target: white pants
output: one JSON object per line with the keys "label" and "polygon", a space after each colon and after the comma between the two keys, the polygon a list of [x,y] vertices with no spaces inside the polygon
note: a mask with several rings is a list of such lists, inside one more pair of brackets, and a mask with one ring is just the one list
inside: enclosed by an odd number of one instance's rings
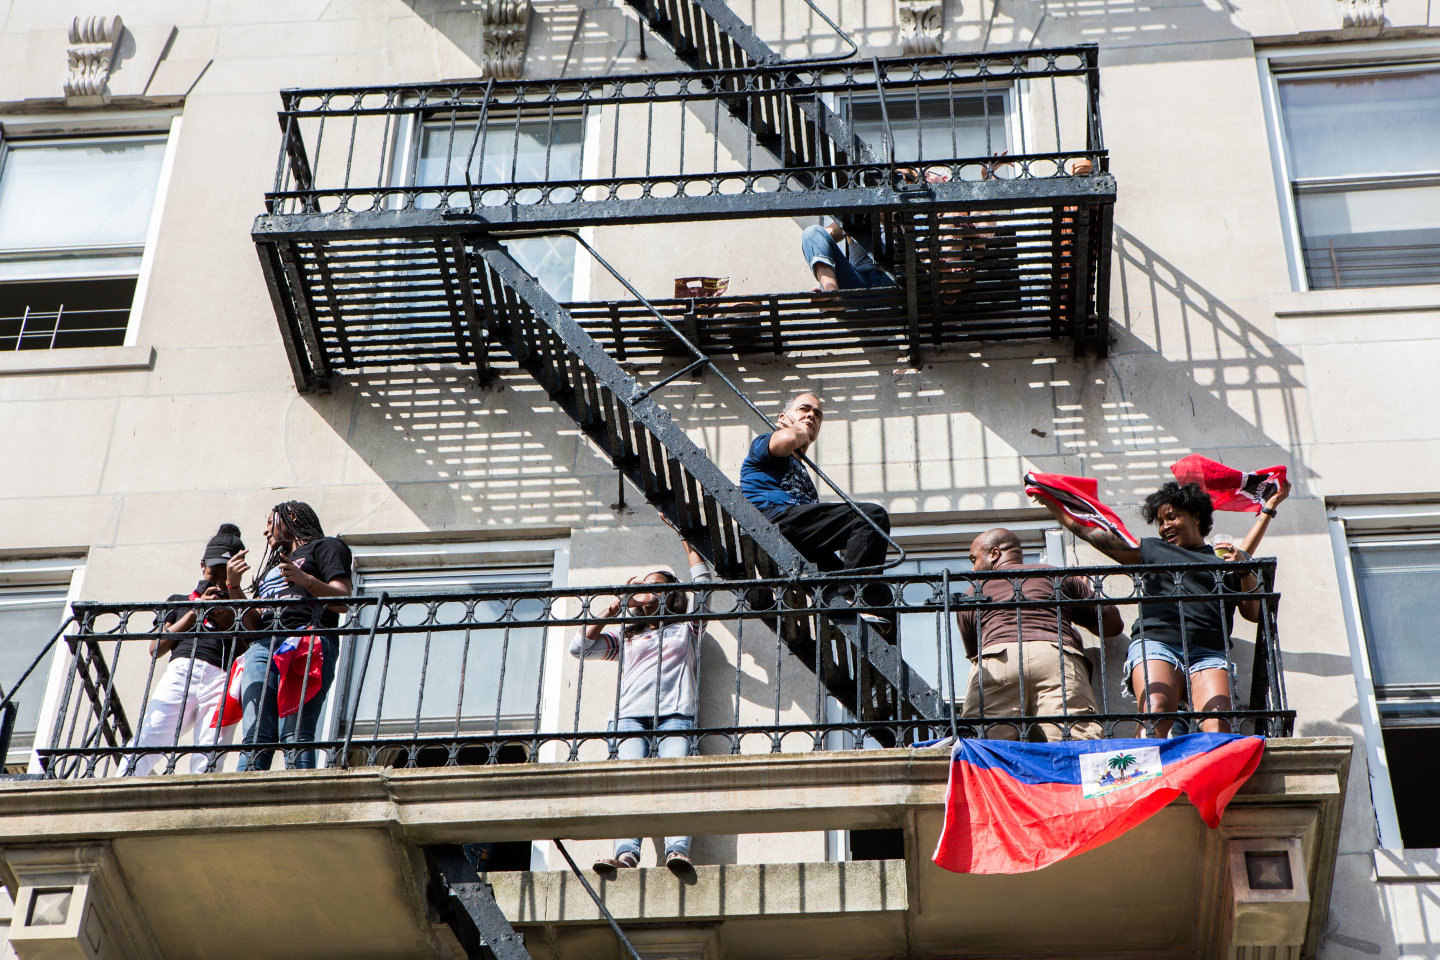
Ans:
{"label": "white pants", "polygon": [[[179,737],[193,728],[192,742],[197,746],[213,744],[229,744],[233,739],[235,724],[217,731],[210,726],[225,691],[227,672],[201,659],[171,657],[158,685],[151,694],[141,728],[131,747],[175,747],[179,745]],[[166,757],[162,754],[147,754],[133,760],[135,775],[149,775]],[[207,756],[193,752],[190,756],[191,773],[205,773],[209,766]]]}

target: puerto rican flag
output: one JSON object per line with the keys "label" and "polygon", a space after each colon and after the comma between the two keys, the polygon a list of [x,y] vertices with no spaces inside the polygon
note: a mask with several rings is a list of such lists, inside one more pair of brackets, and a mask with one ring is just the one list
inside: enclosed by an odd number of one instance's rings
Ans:
{"label": "puerto rican flag", "polygon": [[1104,529],[1119,536],[1133,548],[1138,548],[1139,542],[1128,530],[1114,512],[1098,499],[1098,485],[1096,479],[1053,474],[1027,473],[1024,478],[1026,493],[1053,503],[1068,515],[1083,525]]}
{"label": "puerto rican flag", "polygon": [[941,867],[959,873],[1017,873],[1033,871],[1100,846],[1142,822],[1185,792],[1208,827],[1217,827],[1227,804],[1259,765],[1265,743],[1262,737],[1201,733],[1164,740],[1144,739],[1030,743],[960,739],[953,748],[943,831],[932,860]]}
{"label": "puerto rican flag", "polygon": [[279,717],[283,718],[294,714],[301,706],[302,688],[304,702],[308,702],[320,691],[322,680],[323,648],[319,637],[311,635],[286,637],[273,651],[273,662],[280,676],[276,692]]}
{"label": "puerto rican flag", "polygon": [[1173,464],[1170,469],[1179,483],[1197,483],[1210,495],[1213,506],[1218,510],[1258,513],[1264,505],[1287,481],[1287,467],[1273,466],[1250,472],[1241,471],[1197,454],[1188,456]]}

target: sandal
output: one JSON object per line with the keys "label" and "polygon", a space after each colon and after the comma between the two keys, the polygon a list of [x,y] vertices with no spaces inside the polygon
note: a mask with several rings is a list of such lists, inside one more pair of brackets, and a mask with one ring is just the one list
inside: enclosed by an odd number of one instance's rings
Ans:
{"label": "sandal", "polygon": [[624,853],[612,858],[599,859],[592,864],[592,870],[605,879],[613,879],[617,874],[618,870],[638,867],[638,859],[634,854]]}
{"label": "sandal", "polygon": [[694,873],[694,864],[689,856],[678,851],[670,851],[666,853],[665,866],[673,873],[681,875]]}

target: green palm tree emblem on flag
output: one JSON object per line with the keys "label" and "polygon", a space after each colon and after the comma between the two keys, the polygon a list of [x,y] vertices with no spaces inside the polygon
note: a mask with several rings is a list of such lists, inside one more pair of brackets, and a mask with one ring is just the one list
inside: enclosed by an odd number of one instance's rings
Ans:
{"label": "green palm tree emblem on flag", "polygon": [[1110,758],[1106,765],[1117,772],[1116,783],[1124,782],[1127,778],[1126,771],[1131,767],[1138,763],[1138,758],[1132,754],[1123,753]]}

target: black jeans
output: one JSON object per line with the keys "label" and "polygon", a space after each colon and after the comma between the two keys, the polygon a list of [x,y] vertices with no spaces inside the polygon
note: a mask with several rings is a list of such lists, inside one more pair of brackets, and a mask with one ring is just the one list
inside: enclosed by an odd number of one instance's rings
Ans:
{"label": "black jeans", "polygon": [[[775,520],[783,535],[809,560],[813,562],[824,572],[880,565],[885,560],[888,546],[885,540],[845,503],[814,503],[789,506]],[[879,504],[859,502],[858,507],[883,531],[888,533],[890,528],[888,513]],[[843,560],[836,555],[843,549]]]}

